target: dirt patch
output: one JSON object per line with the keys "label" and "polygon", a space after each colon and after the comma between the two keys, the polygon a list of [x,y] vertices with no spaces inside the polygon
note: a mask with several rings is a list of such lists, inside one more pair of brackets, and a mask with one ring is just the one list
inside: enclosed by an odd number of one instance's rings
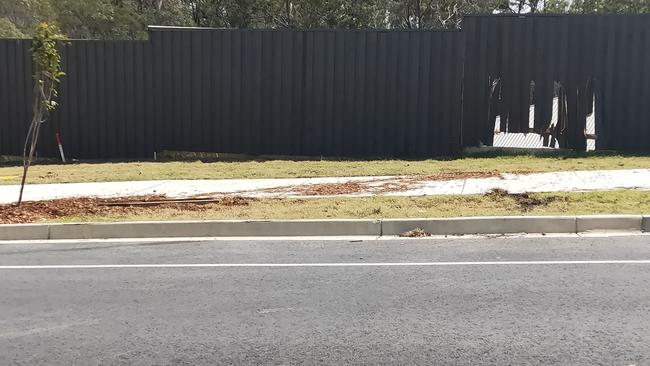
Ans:
{"label": "dirt patch", "polygon": [[174,199],[164,198],[151,198],[143,200],[139,199],[134,200],[130,199],[121,198],[118,200],[109,200],[99,203],[102,206],[140,207],[147,207],[165,205],[165,206],[188,205],[198,205],[219,204],[223,206],[239,206],[248,205],[250,200],[239,196],[221,197],[222,198],[195,196],[197,197],[191,197]]}
{"label": "dirt patch", "polygon": [[495,188],[486,193],[485,196],[496,200],[501,199],[513,199],[518,206],[520,210],[526,212],[538,207],[546,206],[555,201],[562,199],[562,197],[556,196],[548,196],[539,198],[537,197],[533,197],[528,193],[510,193],[506,190],[499,188]]}
{"label": "dirt patch", "polygon": [[363,192],[367,186],[367,182],[352,181],[352,182],[339,183],[317,184],[293,187],[292,191],[303,195],[312,196],[321,196],[338,195],[353,194]]}
{"label": "dirt patch", "polygon": [[360,181],[351,181],[340,183],[328,183],[310,184],[298,186],[270,188],[259,191],[265,193],[301,195],[306,196],[329,196],[359,194],[379,194],[395,192],[404,192],[418,187],[427,182],[434,181],[444,181],[465,179],[488,178],[497,177],[502,178],[501,173],[494,171],[487,172],[447,172],[430,175],[425,175],[401,177],[376,179]]}
{"label": "dirt patch", "polygon": [[400,234],[400,237],[419,238],[425,237],[429,237],[432,235],[431,234],[419,228],[415,228],[415,229]]}
{"label": "dirt patch", "polygon": [[462,179],[494,178],[495,177],[503,179],[501,173],[497,171],[486,171],[480,172],[464,171],[466,172],[460,171],[462,172],[445,172],[439,173],[432,175],[418,176],[408,177],[410,178],[414,178],[418,180],[431,181],[437,180],[444,181]]}
{"label": "dirt patch", "polygon": [[49,171],[45,173],[40,175],[39,176],[40,179],[52,179],[58,176],[57,175],[55,172]]}
{"label": "dirt patch", "polygon": [[242,206],[249,205],[253,198],[245,198],[236,196],[218,198],[173,200],[161,195],[151,195],[147,196],[134,196],[114,198],[78,198],[23,202],[20,207],[13,204],[0,205],[0,223],[6,224],[29,223],[64,218],[71,216],[121,214],[144,213],[162,207],[187,211],[200,211],[212,209],[216,206]]}
{"label": "dirt patch", "polygon": [[410,181],[400,179],[361,181],[338,183],[316,184],[294,187],[291,191],[298,194],[308,196],[328,196],[358,194],[379,194],[393,192],[401,192],[406,191],[414,187],[417,183],[417,181],[408,182]]}

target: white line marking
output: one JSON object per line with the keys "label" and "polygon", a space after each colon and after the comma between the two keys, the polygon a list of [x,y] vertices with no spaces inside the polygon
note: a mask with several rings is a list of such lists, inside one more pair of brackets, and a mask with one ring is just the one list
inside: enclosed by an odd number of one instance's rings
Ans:
{"label": "white line marking", "polygon": [[211,242],[234,241],[252,241],[256,242],[277,241],[350,241],[354,240],[375,241],[380,240],[384,241],[401,240],[413,241],[474,239],[478,238],[511,239],[542,238],[572,238],[595,237],[650,236],[650,233],[644,233],[637,231],[613,231],[609,232],[565,233],[528,234],[524,233],[471,235],[435,235],[430,237],[416,238],[406,238],[395,235],[375,236],[360,235],[342,236],[297,236],[257,237],[253,236],[243,237],[180,237],[158,238],[124,238],[102,239],[53,239],[31,240],[0,240],[0,245],[35,244],[33,245],[66,244],[128,243],[172,242],[184,243],[209,241]]}
{"label": "white line marking", "polygon": [[112,269],[135,268],[221,268],[244,267],[347,267],[403,267],[426,266],[430,267],[441,266],[488,266],[493,265],[497,266],[520,265],[591,265],[604,264],[608,265],[617,264],[650,264],[650,260],[575,260],[571,261],[494,261],[472,262],[407,262],[365,263],[361,262],[339,263],[207,263],[185,264],[90,264],[68,265],[8,265],[0,266],[0,270],[43,269]]}

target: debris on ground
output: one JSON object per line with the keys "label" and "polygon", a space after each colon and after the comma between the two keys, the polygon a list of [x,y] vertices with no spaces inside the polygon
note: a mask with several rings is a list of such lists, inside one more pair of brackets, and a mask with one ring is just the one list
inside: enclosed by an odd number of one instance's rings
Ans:
{"label": "debris on ground", "polygon": [[353,194],[363,192],[366,187],[368,182],[350,181],[351,182],[337,183],[312,184],[301,186],[292,187],[292,192],[298,192],[302,195],[309,196],[321,196],[342,195]]}
{"label": "debris on ground", "polygon": [[494,177],[502,178],[501,173],[494,171],[486,172],[448,172],[438,173],[434,175],[425,175],[384,178],[365,180],[358,180],[339,183],[327,183],[307,184],[298,186],[282,187],[277,187],[260,190],[259,192],[279,194],[277,193],[285,193],[293,195],[310,196],[328,196],[362,194],[379,194],[399,192],[403,192],[420,187],[425,183],[432,181],[444,181],[466,179],[491,178]]}
{"label": "debris on ground", "polygon": [[51,171],[48,171],[44,174],[39,175],[39,178],[42,179],[52,179],[56,177],[57,175],[56,173]]}
{"label": "debris on ground", "polygon": [[460,172],[445,172],[437,173],[432,175],[420,176],[414,176],[408,178],[413,178],[418,180],[431,181],[443,181],[465,179],[497,178],[503,179],[501,172],[495,171],[480,171],[476,172],[468,171],[462,171]]}
{"label": "debris on ground", "polygon": [[428,237],[432,236],[431,234],[419,228],[415,228],[415,229],[400,234],[400,237],[417,238]]}
{"label": "debris on ground", "polygon": [[546,206],[555,201],[562,198],[558,196],[548,196],[539,198],[531,196],[529,193],[511,193],[504,189],[500,188],[495,188],[484,194],[486,196],[495,199],[500,199],[507,198],[512,199],[516,202],[519,207],[521,211],[529,211],[537,207]]}
{"label": "debris on ground", "polygon": [[162,207],[188,211],[203,211],[212,209],[216,206],[246,206],[256,199],[236,196],[204,199],[170,199],[162,195],[149,195],[145,196],[136,196],[113,198],[75,198],[38,201],[25,201],[19,207],[15,204],[0,204],[0,223],[7,224],[29,223],[62,218],[70,216],[105,215],[112,214],[123,214],[142,213]]}
{"label": "debris on ground", "polygon": [[234,196],[230,197],[220,197],[222,198],[207,197],[169,198],[162,198],[158,199],[154,198],[150,198],[143,200],[136,199],[136,200],[123,198],[119,200],[112,200],[99,203],[102,206],[134,206],[134,207],[169,205],[187,204],[202,205],[216,203],[225,206],[240,206],[249,204],[249,200],[239,196]]}
{"label": "debris on ground", "polygon": [[485,193],[485,196],[493,198],[498,198],[511,197],[511,195],[507,190],[500,188],[494,188]]}

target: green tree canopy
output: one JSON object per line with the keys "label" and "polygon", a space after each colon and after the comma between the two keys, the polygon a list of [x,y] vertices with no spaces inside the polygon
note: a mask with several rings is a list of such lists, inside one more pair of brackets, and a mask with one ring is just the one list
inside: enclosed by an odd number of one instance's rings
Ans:
{"label": "green tree canopy", "polygon": [[146,39],[146,26],[150,24],[163,25],[241,28],[407,28],[411,29],[458,28],[463,15],[470,13],[528,13],[532,12],[579,13],[631,13],[650,12],[650,1],[646,0],[1,0],[0,5],[0,37],[30,37],[37,22],[48,21],[57,25],[68,38],[97,39]]}
{"label": "green tree canopy", "polygon": [[650,1],[634,0],[549,0],[547,4],[547,11],[561,13],[567,12],[574,13],[645,13],[650,12]]}
{"label": "green tree canopy", "polygon": [[26,38],[27,36],[20,30],[16,26],[13,22],[6,18],[0,18],[0,38]]}

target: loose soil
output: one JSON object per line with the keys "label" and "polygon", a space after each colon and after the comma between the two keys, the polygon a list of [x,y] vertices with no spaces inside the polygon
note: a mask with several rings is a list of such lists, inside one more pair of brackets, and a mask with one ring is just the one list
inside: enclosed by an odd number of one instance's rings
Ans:
{"label": "loose soil", "polygon": [[71,216],[96,215],[112,215],[145,214],[154,210],[159,207],[169,208],[186,211],[204,211],[226,206],[248,206],[253,199],[235,196],[192,201],[188,200],[171,200],[162,195],[149,195],[145,196],[134,196],[114,198],[76,198],[39,201],[27,201],[18,206],[14,204],[6,204],[0,205],[0,224],[7,224],[31,223],[35,222],[58,219]]}
{"label": "loose soil", "polygon": [[419,187],[423,182],[436,181],[444,181],[465,179],[502,177],[501,173],[494,171],[487,172],[446,172],[433,175],[375,179],[362,181],[352,181],[341,183],[324,183],[287,187],[280,187],[261,190],[258,192],[271,193],[285,193],[294,195],[311,196],[328,196],[362,194],[379,194],[395,192],[402,192]]}
{"label": "loose soil", "polygon": [[431,234],[419,228],[417,228],[400,234],[400,237],[418,238],[427,237],[431,236]]}
{"label": "loose soil", "polygon": [[503,199],[505,198],[514,200],[519,207],[521,211],[527,212],[537,207],[543,206],[547,206],[551,203],[563,199],[563,197],[557,196],[547,196],[540,198],[535,197],[531,197],[528,193],[510,193],[506,190],[499,188],[495,188],[485,194],[485,196],[496,200]]}

